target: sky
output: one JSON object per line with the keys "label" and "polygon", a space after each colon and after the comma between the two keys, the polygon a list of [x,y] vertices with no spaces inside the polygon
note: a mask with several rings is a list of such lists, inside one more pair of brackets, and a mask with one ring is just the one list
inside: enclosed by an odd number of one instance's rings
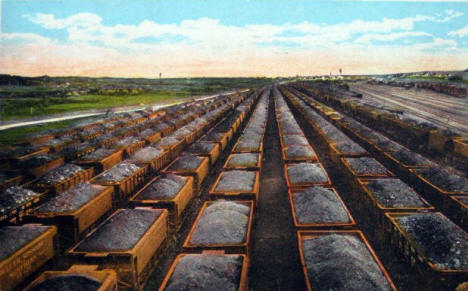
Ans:
{"label": "sky", "polygon": [[30,76],[102,76],[125,77],[157,77],[161,72],[163,77],[239,76],[264,76],[268,77],[338,73],[340,67],[344,74],[371,74],[434,70],[459,70],[468,68],[468,1],[378,1],[242,0],[15,0],[0,0],[0,73]]}

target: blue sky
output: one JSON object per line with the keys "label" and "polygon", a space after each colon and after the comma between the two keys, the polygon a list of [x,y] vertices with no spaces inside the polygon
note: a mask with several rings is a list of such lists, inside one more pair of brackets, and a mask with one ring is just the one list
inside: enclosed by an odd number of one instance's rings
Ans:
{"label": "blue sky", "polygon": [[3,0],[1,13],[0,72],[28,75],[89,75],[150,76],[161,70],[168,76],[199,76],[268,75],[323,74],[341,67],[348,73],[375,73],[411,70],[462,69],[468,66],[468,2],[382,1],[300,1],[272,0],[200,1],[88,0],[84,1],[62,0],[49,1],[41,0]]}

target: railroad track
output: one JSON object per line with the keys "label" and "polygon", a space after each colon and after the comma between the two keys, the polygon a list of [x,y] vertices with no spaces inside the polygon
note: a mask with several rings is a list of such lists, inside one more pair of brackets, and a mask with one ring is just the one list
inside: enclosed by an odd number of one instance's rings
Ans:
{"label": "railroad track", "polygon": [[[365,94],[381,101],[395,105],[407,110],[416,116],[424,119],[433,123],[453,130],[464,134],[468,134],[468,125],[465,124],[468,120],[467,116],[458,116],[466,112],[457,109],[448,110],[444,109],[434,108],[436,106],[431,106],[431,103],[424,103],[420,101],[416,101],[403,96],[396,95],[391,90],[384,92],[374,88],[370,88],[366,86],[358,85],[353,85],[351,89],[357,92]],[[449,115],[446,119],[440,115]],[[425,108],[416,108],[419,105]]]}

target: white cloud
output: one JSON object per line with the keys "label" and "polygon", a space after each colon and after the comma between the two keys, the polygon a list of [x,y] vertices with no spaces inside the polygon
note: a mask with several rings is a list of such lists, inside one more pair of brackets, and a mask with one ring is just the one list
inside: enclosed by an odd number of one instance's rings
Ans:
{"label": "white cloud", "polygon": [[[342,45],[344,41],[351,42],[358,34],[363,34],[356,43],[369,43],[371,39],[385,41],[391,41],[405,36],[404,32],[410,32],[414,35],[423,35],[423,32],[412,32],[415,23],[425,21],[440,22],[446,22],[456,17],[460,17],[463,14],[453,10],[445,10],[444,14],[437,17],[421,15],[397,19],[385,18],[380,21],[371,21],[357,20],[347,23],[341,23],[330,25],[311,23],[306,21],[299,23],[286,23],[282,25],[262,24],[253,24],[242,26],[231,26],[222,24],[218,19],[203,18],[183,21],[178,24],[162,24],[149,20],[145,20],[136,25],[120,25],[108,26],[103,24],[100,16],[89,13],[80,13],[61,19],[57,18],[51,14],[24,15],[23,17],[48,29],[67,29],[69,42],[97,43],[109,47],[130,50],[148,50],[155,46],[159,48],[175,44],[179,45],[196,46],[203,50],[215,51],[221,49],[251,48],[267,43],[274,44],[289,43],[299,47],[328,47]],[[153,42],[142,43],[138,40],[146,38],[154,38]]]}
{"label": "white cloud", "polygon": [[[366,72],[370,73],[402,71],[406,64],[412,64],[406,69],[417,70],[424,66],[428,69],[437,69],[450,63],[459,64],[468,53],[457,48],[457,42],[435,37],[423,31],[415,31],[415,24],[424,21],[441,23],[460,16],[458,12],[449,10],[438,16],[419,15],[399,19],[385,18],[379,21],[358,20],[330,25],[307,22],[280,24],[250,24],[242,26],[226,25],[215,19],[205,18],[184,20],[179,23],[163,24],[148,19],[134,25],[106,25],[100,16],[88,13],[79,13],[62,19],[50,14],[23,15],[26,19],[48,29],[65,29],[68,33],[67,41],[57,41],[34,34],[2,34],[0,45],[9,47],[0,50],[0,69],[6,73],[16,73],[62,75],[75,75],[152,76],[161,70],[166,76],[249,75],[276,75],[326,73],[335,65],[346,67],[349,73]],[[450,50],[457,58],[447,59],[444,53]],[[422,36],[431,37],[430,41],[419,42]],[[394,41],[401,39],[410,41],[394,45]],[[371,41],[379,41],[378,45]]]}
{"label": "white cloud", "polygon": [[75,14],[63,19],[56,19],[54,15],[52,14],[36,13],[35,15],[31,15],[27,14],[21,16],[32,22],[40,25],[48,29],[61,29],[69,27],[88,27],[99,24],[101,23],[102,19],[101,17],[95,14],[89,13],[79,13]]}
{"label": "white cloud", "polygon": [[449,32],[449,35],[452,36],[456,36],[460,38],[467,36],[468,36],[468,26],[466,26],[462,28],[454,31]]}
{"label": "white cloud", "polygon": [[380,41],[384,41],[389,42],[397,40],[402,38],[413,37],[429,36],[432,37],[432,34],[424,32],[416,32],[410,31],[408,32],[401,32],[386,34],[367,34],[360,36],[357,40],[356,38],[356,43],[370,44],[373,40]]}
{"label": "white cloud", "polygon": [[445,23],[450,21],[453,19],[463,16],[464,14],[460,12],[457,12],[453,10],[445,10],[445,12],[447,15],[447,16],[442,18],[428,17],[428,20],[435,22],[441,23]]}

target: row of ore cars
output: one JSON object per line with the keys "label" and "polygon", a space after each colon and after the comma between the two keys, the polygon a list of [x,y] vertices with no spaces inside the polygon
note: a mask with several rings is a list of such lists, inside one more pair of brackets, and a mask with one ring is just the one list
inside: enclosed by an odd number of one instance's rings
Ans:
{"label": "row of ore cars", "polygon": [[[210,170],[258,101],[261,91],[250,91],[177,105],[157,112],[141,112],[128,118],[124,115],[117,115],[92,125],[80,125],[79,129],[72,129],[52,134],[55,140],[67,135],[67,140],[79,139],[63,147],[54,149],[47,147],[50,137],[35,136],[25,145],[19,145],[4,156],[4,161],[10,169],[5,176],[22,176],[17,180],[6,179],[2,182],[0,238],[0,290],[12,290],[22,288],[33,290],[68,288],[72,290],[137,290],[142,288],[174,234],[178,231],[184,218],[184,210],[199,193],[203,182]],[[36,174],[21,166],[23,162],[51,153],[60,158],[62,162],[45,166]],[[96,127],[100,128],[92,132],[93,137],[89,137],[89,130]],[[228,256],[229,261],[238,262],[238,258]],[[20,195],[19,191],[28,191],[29,195]],[[127,139],[130,143],[118,143]],[[248,207],[248,212],[251,216],[253,211]],[[200,260],[192,263],[203,264]],[[79,150],[91,147],[85,151]]]}
{"label": "row of ore cars", "polygon": [[[468,243],[466,203],[455,206],[453,200],[465,199],[468,192],[468,180],[461,175],[443,168],[425,157],[417,154],[353,119],[338,112],[290,86],[281,86],[281,91],[288,101],[303,117],[327,151],[331,160],[339,170],[339,174],[351,188],[352,198],[366,221],[373,229],[373,235],[383,248],[390,248],[414,269],[435,290],[450,290],[468,280]],[[315,285],[325,275],[328,283],[330,274],[317,273],[320,254],[316,248],[320,246],[320,250],[331,254],[326,259],[336,259],[329,267],[333,270],[339,270],[340,265],[350,269],[356,263],[359,267],[359,277],[335,275],[342,280],[341,284],[366,284],[370,282],[377,284],[373,279],[361,282],[366,259],[357,255],[354,248],[344,248],[345,241],[334,241],[339,237],[358,233],[368,247],[366,240],[353,224],[351,219],[346,220],[345,211],[341,211],[343,220],[339,223],[328,217],[336,206],[330,206],[332,194],[326,199],[320,196],[317,186],[289,183],[290,188],[300,187],[301,190],[290,190],[290,199],[295,223],[297,228],[313,228],[314,232],[305,232],[299,235],[301,256],[308,283],[314,289],[322,289],[322,285]],[[285,108],[279,113],[278,122],[280,126],[292,131],[292,115],[288,113],[286,103],[276,96],[278,108]],[[329,234],[322,242],[311,243],[312,253],[304,245],[304,239],[315,240]],[[307,220],[309,212],[311,216],[320,214],[320,219]],[[394,287],[382,267],[381,271],[387,279],[388,286]],[[291,167],[286,165],[285,172],[287,176],[292,174]],[[356,246],[356,242],[347,239],[345,243]],[[303,182],[303,174],[298,177],[302,183],[314,178],[310,177]],[[314,191],[314,197],[307,197],[305,193]],[[326,247],[320,245],[325,243],[334,245]],[[376,278],[372,271],[368,278]],[[328,185],[323,174],[323,185]],[[309,163],[316,163],[313,158]],[[381,268],[375,255],[375,260]],[[368,252],[373,255],[371,248]],[[337,285],[324,287],[331,288]]]}

